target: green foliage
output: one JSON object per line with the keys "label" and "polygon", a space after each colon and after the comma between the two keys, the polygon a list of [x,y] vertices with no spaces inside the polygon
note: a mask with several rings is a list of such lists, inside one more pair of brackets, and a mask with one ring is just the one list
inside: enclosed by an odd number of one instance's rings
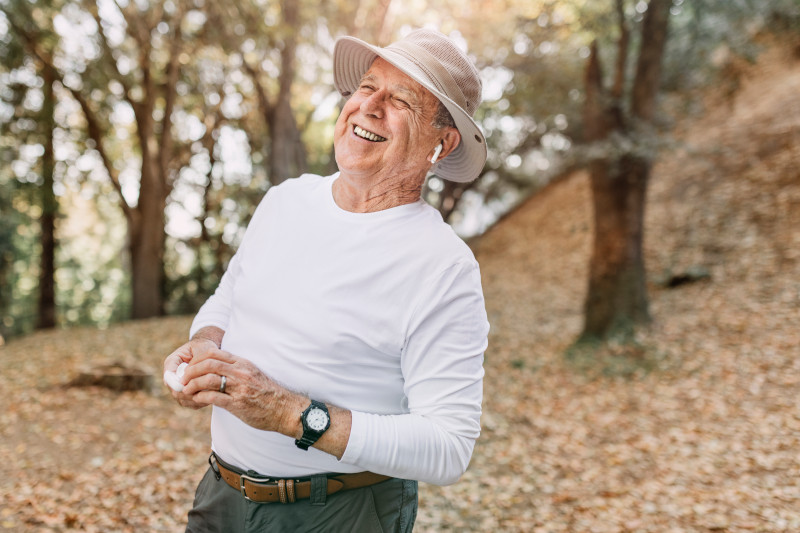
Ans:
{"label": "green foliage", "polygon": [[0,336],[8,337],[32,331],[36,317],[36,304],[38,281],[38,254],[39,230],[36,220],[41,209],[37,204],[38,197],[35,185],[9,180],[5,172],[0,172]]}
{"label": "green foliage", "polygon": [[[8,18],[10,14],[27,22],[33,9],[38,7],[38,3],[5,2],[0,5],[0,109],[0,336],[7,337],[31,331],[36,318],[36,304],[38,281],[38,227],[36,223],[43,209],[37,187],[41,182],[41,169],[37,158],[43,151],[44,136],[48,133],[40,126],[42,107],[42,81],[37,75],[36,66],[18,39],[13,38]],[[47,42],[53,41],[47,35],[43,40]]]}

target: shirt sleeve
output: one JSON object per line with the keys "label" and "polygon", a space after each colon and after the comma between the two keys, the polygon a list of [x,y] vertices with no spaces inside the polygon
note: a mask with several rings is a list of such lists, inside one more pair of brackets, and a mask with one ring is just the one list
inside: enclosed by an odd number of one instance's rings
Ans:
{"label": "shirt sleeve", "polygon": [[232,296],[237,277],[240,270],[240,254],[238,251],[231,260],[215,292],[206,301],[195,316],[190,329],[190,339],[201,329],[210,326],[215,326],[225,331],[228,327],[230,315]]}
{"label": "shirt sleeve", "polygon": [[193,320],[190,330],[190,339],[203,327],[214,326],[226,331],[228,327],[231,311],[234,289],[241,270],[241,262],[249,241],[253,239],[253,235],[266,216],[267,205],[272,189],[270,189],[259,204],[248,225],[241,244],[231,260],[216,290],[201,307]]}
{"label": "shirt sleeve", "polygon": [[353,411],[350,439],[341,461],[378,473],[440,485],[446,485],[456,482],[467,469],[480,428],[484,353],[487,346],[488,324],[477,262],[473,259],[452,266],[432,280],[413,313],[401,361],[409,413],[397,415],[379,415]]}

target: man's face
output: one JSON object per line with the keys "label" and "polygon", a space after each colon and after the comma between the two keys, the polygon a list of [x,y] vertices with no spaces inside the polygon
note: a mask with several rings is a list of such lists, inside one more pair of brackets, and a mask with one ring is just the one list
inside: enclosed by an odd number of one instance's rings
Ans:
{"label": "man's face", "polygon": [[432,122],[438,106],[438,99],[421,85],[381,58],[377,58],[362,79],[358,88],[345,104],[336,124],[334,143],[337,162],[341,172],[368,177],[416,178],[424,175],[430,167],[429,159],[443,136],[443,131],[433,127]]}

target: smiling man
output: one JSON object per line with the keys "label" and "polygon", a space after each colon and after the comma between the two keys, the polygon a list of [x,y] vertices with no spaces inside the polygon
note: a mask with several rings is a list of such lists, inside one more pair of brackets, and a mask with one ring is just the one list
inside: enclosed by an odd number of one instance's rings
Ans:
{"label": "smiling man", "polygon": [[204,304],[192,324],[190,341],[165,358],[165,377],[187,362],[172,394],[181,405],[195,409],[213,405],[210,467],[198,488],[186,531],[411,531],[417,511],[417,480],[442,485],[456,482],[467,468],[480,428],[483,368],[488,329],[478,266],[470,250],[420,197],[424,180],[431,171],[446,179],[463,182],[477,178],[486,160],[485,139],[471,117],[480,101],[481,84],[476,68],[451,40],[436,31],[420,30],[383,49],[347,36],[337,41],[334,52],[335,84],[347,100],[336,123],[334,143],[339,173],[326,177],[305,175],[270,189],[253,216],[241,245],[214,295]]}

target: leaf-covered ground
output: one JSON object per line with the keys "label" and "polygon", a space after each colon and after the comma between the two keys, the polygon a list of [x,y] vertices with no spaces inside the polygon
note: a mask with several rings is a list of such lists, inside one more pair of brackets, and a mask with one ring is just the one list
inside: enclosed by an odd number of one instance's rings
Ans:
{"label": "leaf-covered ground", "polygon": [[[492,331],[486,359],[484,431],[463,481],[448,487],[421,486],[418,531],[613,532],[800,531],[800,89],[800,60],[777,47],[742,72],[739,91],[730,99],[709,100],[704,118],[676,128],[676,146],[656,165],[648,202],[646,240],[653,327],[639,335],[636,346],[607,346],[591,361],[584,352],[563,355],[580,330],[591,226],[587,177],[578,172],[530,199],[474,245],[482,270]],[[185,339],[189,318],[169,318],[121,325],[105,330],[82,329],[38,333],[0,348],[0,531],[180,531],[209,450],[208,413],[178,409],[159,382],[161,359]],[[83,367],[103,361],[118,361],[152,370],[157,385],[149,392],[114,393],[99,388],[63,388]],[[693,267],[707,268],[711,279],[668,290],[659,281]]]}

